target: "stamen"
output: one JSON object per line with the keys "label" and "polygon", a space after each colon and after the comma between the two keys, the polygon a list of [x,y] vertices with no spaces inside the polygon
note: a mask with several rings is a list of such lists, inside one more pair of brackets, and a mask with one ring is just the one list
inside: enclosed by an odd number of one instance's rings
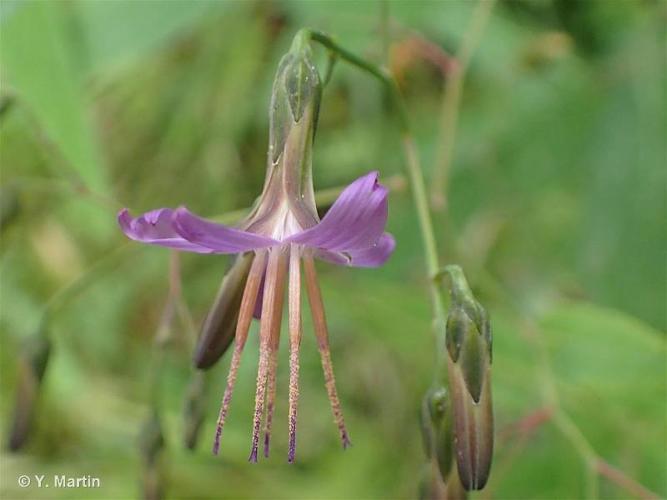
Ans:
{"label": "stamen", "polygon": [[301,325],[301,295],[300,256],[298,247],[293,245],[291,249],[289,269],[289,286],[288,295],[290,350],[290,369],[289,392],[289,418],[288,422],[289,430],[289,443],[288,462],[293,463],[295,458],[296,436],[297,410],[299,391],[298,383],[299,369],[299,350],[302,332]]}
{"label": "stamen", "polygon": [[264,444],[264,454],[265,458],[269,457],[270,442],[273,414],[275,406],[276,384],[276,378],[280,335],[284,295],[285,279],[287,260],[287,254],[281,258],[280,271],[281,271],[279,287],[279,304],[275,303],[273,304],[280,309],[275,312],[277,323],[273,326],[269,345],[269,355],[268,384],[266,394],[266,401],[267,407],[266,414]]}
{"label": "stamen", "polygon": [[278,339],[283,306],[286,270],[286,255],[282,248],[275,248],[270,250],[266,274],[260,329],[260,354],[258,368],[253,423],[252,446],[249,461],[256,463],[261,421],[264,410],[264,401],[271,354],[274,339]]}
{"label": "stamen", "polygon": [[[267,406],[266,417],[264,432],[264,457],[269,458],[270,438],[275,401],[276,389],[277,356],[278,350],[278,341],[274,344],[273,339],[270,343],[269,352],[269,357],[268,382],[266,394],[266,402]],[[280,328],[278,328],[278,336],[280,332]]]}
{"label": "stamen", "polygon": [[318,342],[318,346],[325,380],[325,384],[336,424],[338,428],[343,448],[347,448],[351,443],[345,426],[339,399],[337,393],[330,352],[328,333],[322,299],[314,263],[312,256],[304,256],[304,266],[306,283],[315,332]]}
{"label": "stamen", "polygon": [[230,366],[227,383],[222,402],[217,423],[213,451],[216,456],[219,452],[221,435],[228,411],[231,400],[242,353],[246,342],[258,294],[258,290],[262,279],[266,260],[266,251],[261,251],[256,254],[251,267],[245,287],[239,311],[239,318],[237,324],[235,335],[235,346]]}

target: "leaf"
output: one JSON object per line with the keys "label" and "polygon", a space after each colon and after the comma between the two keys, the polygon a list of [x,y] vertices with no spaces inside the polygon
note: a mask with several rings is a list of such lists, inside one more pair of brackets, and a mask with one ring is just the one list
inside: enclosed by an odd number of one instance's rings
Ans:
{"label": "leaf", "polygon": [[216,9],[228,6],[228,2],[204,0],[194,2],[172,1],[145,1],[115,0],[113,1],[82,1],[75,3],[88,55],[88,69],[93,72],[104,71],[138,60],[148,52],[155,49],[178,33],[200,21]]}
{"label": "leaf", "polygon": [[667,391],[667,382],[664,376],[666,353],[665,337],[644,323],[617,311],[587,304],[564,306],[549,314],[543,321],[543,333],[546,341],[562,407],[571,417],[598,453],[617,468],[655,491],[665,494],[664,472],[667,468],[664,444],[667,440],[664,403],[664,396]]}
{"label": "leaf", "polygon": [[81,75],[76,71],[75,59],[66,41],[66,22],[63,4],[51,2],[26,2],[21,4],[10,3],[5,8],[2,28],[3,32],[0,54],[3,72],[7,72],[9,81],[20,98],[33,113],[51,141],[57,146],[67,163],[87,187],[97,192],[107,192],[108,182],[86,111]]}

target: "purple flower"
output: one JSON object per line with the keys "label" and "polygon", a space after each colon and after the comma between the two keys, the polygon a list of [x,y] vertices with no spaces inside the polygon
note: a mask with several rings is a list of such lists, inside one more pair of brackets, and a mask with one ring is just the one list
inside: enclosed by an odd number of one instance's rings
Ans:
{"label": "purple flower", "polygon": [[[236,331],[236,339],[227,386],[223,399],[214,448],[216,453],[230,402],[242,351],[246,341],[250,324],[256,307],[261,311],[260,350],[252,444],[250,461],[256,461],[261,419],[266,401],[265,456],[268,454],[274,399],[278,347],[285,285],[288,289],[290,352],[289,431],[289,461],[294,461],[298,388],[298,352],[301,334],[301,260],[305,273],[305,280],[325,376],[326,387],[344,448],[349,442],[337,394],[330,356],[328,334],[314,263],[314,257],[337,264],[361,267],[378,267],[388,259],[395,247],[394,237],[384,231],[387,219],[387,189],[378,182],[378,172],[370,172],[352,183],[345,189],[320,222],[313,203],[293,205],[286,193],[288,185],[284,174],[279,182],[270,182],[254,211],[237,229],[201,218],[182,207],[175,210],[164,208],[151,211],[133,219],[126,208],[117,217],[124,233],[133,240],[189,252],[227,254],[253,252],[254,256],[243,294]],[[261,294],[262,304],[256,304]],[[282,197],[275,194],[282,190]]]}
{"label": "purple flower", "polygon": [[277,356],[285,291],[288,287],[290,362],[289,413],[289,461],[293,462],[295,454],[299,364],[298,360],[301,337],[301,269],[303,264],[307,292],[323,368],[326,388],[343,445],[347,446],[349,441],[336,389],[330,354],[327,326],[314,261],[314,257],[340,265],[363,267],[379,267],[389,258],[395,247],[394,237],[384,231],[387,219],[387,189],[378,183],[378,172],[371,172],[355,181],[345,189],[321,221],[316,209],[312,177],[312,149],[321,91],[319,77],[312,62],[308,41],[303,34],[296,36],[290,52],[281,59],[272,92],[267,176],[261,196],[249,216],[233,228],[201,218],[182,207],[175,210],[162,208],[133,219],[126,209],[117,215],[121,228],[129,238],[142,242],[196,253],[243,254],[252,256],[236,320],[235,346],[220,412],[213,451],[217,453],[248,331],[254,314],[260,318],[260,347],[250,461],[256,462],[262,417],[266,411],[264,453],[268,457],[276,387]]}

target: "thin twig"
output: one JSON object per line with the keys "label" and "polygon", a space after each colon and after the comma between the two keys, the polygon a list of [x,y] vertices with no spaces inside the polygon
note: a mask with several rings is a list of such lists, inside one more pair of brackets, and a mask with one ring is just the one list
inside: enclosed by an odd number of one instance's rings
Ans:
{"label": "thin twig", "polygon": [[620,470],[614,467],[610,464],[599,458],[596,465],[598,473],[602,476],[608,479],[615,484],[628,492],[643,500],[656,500],[661,497],[628,476]]}
{"label": "thin twig", "polygon": [[434,331],[438,345],[436,349],[436,369],[433,376],[437,379],[445,379],[444,344],[445,340],[444,329],[446,322],[446,313],[444,305],[446,298],[436,279],[440,267],[439,262],[437,245],[427,199],[424,177],[409,119],[406,106],[395,79],[387,70],[361,58],[338,45],[332,38],[323,33],[310,30],[309,34],[312,40],[319,43],[329,50],[336,52],[341,59],[353,65],[375,77],[382,83],[392,101],[397,118],[401,134],[401,143],[406,162],[405,166],[410,182],[414,204],[416,208],[426,264],[433,314]]}
{"label": "thin twig", "polygon": [[467,70],[471,59],[478,45],[490,16],[495,0],[479,0],[473,14],[469,27],[465,32],[461,45],[456,57],[458,66],[449,79],[445,87],[441,116],[441,138],[437,142],[438,146],[431,190],[431,203],[433,208],[437,210],[444,210],[447,202],[446,193],[448,186],[448,179],[456,137],[459,108]]}

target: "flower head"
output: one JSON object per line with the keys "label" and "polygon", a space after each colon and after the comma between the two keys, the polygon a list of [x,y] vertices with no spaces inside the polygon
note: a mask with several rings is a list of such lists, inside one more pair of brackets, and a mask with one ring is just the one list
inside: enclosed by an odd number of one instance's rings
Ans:
{"label": "flower head", "polygon": [[395,245],[393,237],[384,231],[387,219],[387,189],[378,182],[378,172],[370,172],[349,185],[320,221],[316,208],[311,171],[311,151],[316,125],[321,89],[318,75],[311,61],[310,49],[303,35],[297,35],[290,51],[280,63],[273,88],[270,112],[270,140],[266,181],[261,196],[249,216],[234,228],[201,218],[183,207],[173,210],[166,208],[155,210],[134,218],[124,209],[118,217],[121,228],[129,238],[142,242],[196,253],[245,254],[234,279],[245,285],[239,302],[223,297],[224,306],[238,311],[235,332],[235,344],[226,388],[221,407],[214,449],[217,454],[222,430],[227,414],[242,353],[254,312],[260,318],[260,349],[250,461],[256,462],[262,416],[265,420],[264,454],[268,456],[276,386],[277,357],[285,287],[288,291],[290,354],[289,427],[289,461],[294,461],[298,391],[298,359],[301,336],[301,270],[302,266],[329,398],[343,445],[347,446],[349,442],[336,389],[329,348],[328,333],[314,262],[314,257],[343,266],[376,267],[382,265],[392,253]]}

